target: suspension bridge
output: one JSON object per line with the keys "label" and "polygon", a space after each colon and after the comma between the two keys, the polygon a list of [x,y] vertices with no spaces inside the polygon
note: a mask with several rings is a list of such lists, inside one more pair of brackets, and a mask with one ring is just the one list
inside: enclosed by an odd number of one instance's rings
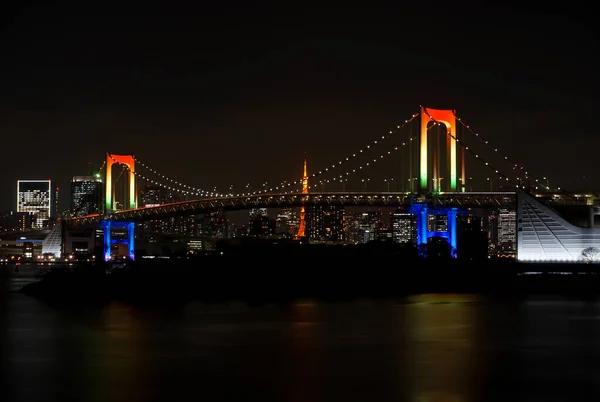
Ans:
{"label": "suspension bridge", "polygon": [[[332,206],[404,207],[412,210],[417,215],[417,243],[422,244],[441,233],[427,232],[427,214],[448,214],[448,233],[442,234],[454,248],[456,244],[456,214],[472,208],[510,208],[517,211],[518,219],[517,259],[521,261],[577,261],[584,248],[600,245],[600,231],[593,228],[579,228],[568,223],[551,208],[534,197],[532,193],[541,192],[550,197],[567,199],[579,196],[551,188],[546,177],[536,179],[522,166],[509,158],[458,117],[455,110],[434,109],[421,106],[419,111],[359,150],[318,171],[308,174],[305,159],[303,175],[298,179],[240,193],[190,186],[160,173],[133,155],[107,154],[102,167],[105,186],[104,207],[102,213],[64,219],[64,225],[70,228],[93,225],[104,227],[105,258],[110,259],[111,232],[113,228],[127,229],[128,257],[134,259],[135,223],[169,217],[258,208],[301,207],[299,236],[304,235],[304,210],[312,206]],[[138,207],[137,185],[139,181],[180,194],[185,200],[152,206]],[[126,172],[125,190],[121,189],[121,197],[126,200],[118,205],[113,169],[121,167],[121,176]],[[375,177],[383,175],[386,188],[381,191],[366,190],[372,180],[363,176],[366,171],[374,171]],[[380,171],[386,161],[395,159],[394,174]],[[400,187],[400,191],[391,191],[391,186]],[[324,192],[326,186],[335,188]]]}

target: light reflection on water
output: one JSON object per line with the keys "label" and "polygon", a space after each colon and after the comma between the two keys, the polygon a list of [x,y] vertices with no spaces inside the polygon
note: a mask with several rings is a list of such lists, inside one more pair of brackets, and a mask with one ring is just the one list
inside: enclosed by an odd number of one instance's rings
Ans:
{"label": "light reflection on water", "polygon": [[[513,401],[592,400],[598,395],[600,344],[600,305],[594,303],[550,297],[519,301],[496,301],[473,295],[430,294],[383,302],[366,300],[338,303],[303,300],[293,303],[252,306],[239,302],[223,304],[190,303],[182,307],[139,306],[115,302],[97,305],[79,305],[75,299],[70,305],[54,306],[21,294],[12,294],[4,290],[0,298],[1,386],[0,401],[177,401],[181,400],[340,401]],[[4,281],[5,289],[14,288],[14,282]]]}

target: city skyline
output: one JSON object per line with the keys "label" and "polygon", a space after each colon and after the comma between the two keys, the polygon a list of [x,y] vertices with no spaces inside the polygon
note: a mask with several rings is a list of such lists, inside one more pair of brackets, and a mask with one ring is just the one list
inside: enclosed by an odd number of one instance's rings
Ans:
{"label": "city skyline", "polygon": [[319,170],[367,145],[417,111],[420,104],[442,109],[454,109],[467,123],[539,177],[549,177],[551,185],[593,189],[600,188],[592,179],[600,173],[590,150],[598,146],[595,126],[588,121],[598,107],[595,51],[598,39],[583,18],[548,10],[534,14],[504,6],[486,14],[467,14],[459,7],[430,9],[431,20],[423,21],[423,9],[415,6],[385,10],[300,10],[292,16],[280,10],[211,7],[199,16],[147,8],[141,17],[131,9],[88,15],[64,2],[51,5],[35,3],[13,13],[13,18],[4,24],[0,40],[7,52],[1,75],[5,92],[0,102],[4,114],[0,124],[5,154],[0,162],[1,210],[14,210],[15,184],[18,179],[52,179],[62,189],[68,189],[71,177],[86,174],[89,161],[100,167],[106,153],[133,153],[155,169],[183,183],[202,188],[254,185],[301,179],[303,154],[308,153],[309,172]]}

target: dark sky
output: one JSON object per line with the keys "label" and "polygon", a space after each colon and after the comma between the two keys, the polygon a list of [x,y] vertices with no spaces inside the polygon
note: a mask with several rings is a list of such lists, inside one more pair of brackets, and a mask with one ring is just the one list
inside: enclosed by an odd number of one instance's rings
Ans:
{"label": "dark sky", "polygon": [[40,2],[4,14],[0,42],[3,57],[0,66],[0,134],[3,153],[0,159],[0,210],[14,209],[16,179],[52,178],[66,191],[71,176],[85,174],[88,161],[100,165],[106,153],[133,153],[146,164],[182,183],[201,188],[270,184],[299,179],[304,152],[308,152],[309,170],[319,170],[359,150],[416,112],[421,104],[440,109],[454,109],[468,124],[507,155],[527,168],[536,177],[549,176],[551,185],[577,190],[586,186],[599,190],[598,135],[599,86],[598,37],[591,19],[579,14],[577,6],[567,10],[513,8],[490,4],[473,9],[459,6],[423,5],[370,8],[366,2],[359,8],[299,8],[283,2],[284,7],[228,8],[197,6],[191,9],[156,7],[141,3],[136,7],[91,6],[67,2]]}

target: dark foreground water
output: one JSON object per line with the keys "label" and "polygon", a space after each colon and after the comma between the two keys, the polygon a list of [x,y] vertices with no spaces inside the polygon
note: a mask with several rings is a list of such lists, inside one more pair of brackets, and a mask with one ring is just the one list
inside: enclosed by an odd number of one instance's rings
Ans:
{"label": "dark foreground water", "polygon": [[254,306],[238,302],[218,304],[191,303],[175,306],[137,305],[117,302],[81,305],[76,299],[67,304],[53,305],[30,296],[10,292],[33,279],[26,269],[4,278],[0,292],[0,402],[45,401],[298,401],[409,401],[413,402],[506,401],[596,401],[600,396],[600,303],[540,295],[524,300],[503,301],[465,294],[427,294],[385,301],[315,302],[310,300]]}

